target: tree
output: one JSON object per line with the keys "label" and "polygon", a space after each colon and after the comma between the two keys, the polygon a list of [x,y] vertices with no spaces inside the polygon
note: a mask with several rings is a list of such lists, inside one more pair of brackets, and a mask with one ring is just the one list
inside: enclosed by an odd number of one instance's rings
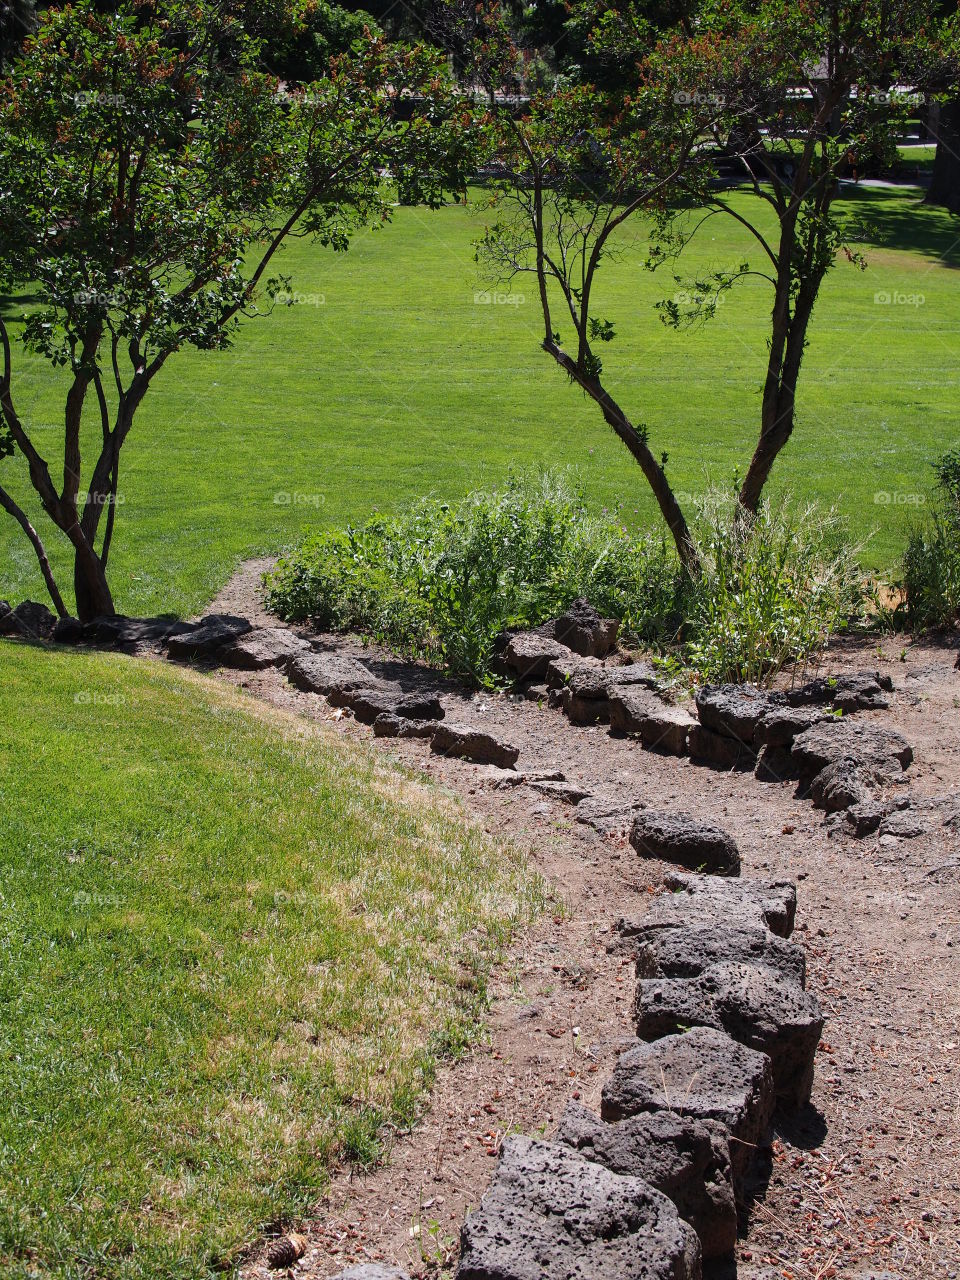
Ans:
{"label": "tree", "polygon": [[939,105],[934,130],[936,149],[930,187],[926,196],[926,203],[947,209],[951,213],[960,214],[960,99],[953,98]]}
{"label": "tree", "polygon": [[[638,80],[681,84],[680,96],[719,104],[712,135],[718,153],[756,200],[756,216],[715,188],[704,193],[702,173],[687,192],[701,203],[700,211],[662,225],[654,262],[676,255],[714,214],[732,217],[749,233],[761,256],[758,267],[747,261],[687,283],[691,306],[663,303],[664,320],[675,325],[712,315],[719,295],[748,275],[768,280],[773,293],[767,364],[762,393],[759,438],[740,490],[740,505],[753,513],[775,461],[795,430],[797,388],[810,325],[822,282],[840,255],[863,267],[862,259],[846,247],[849,229],[834,208],[843,170],[871,158],[894,161],[899,118],[928,82],[942,73],[942,29],[933,0],[707,0],[697,15],[695,35],[677,33],[638,65]],[[689,185],[686,174],[675,183],[680,193]]]}
{"label": "tree", "polygon": [[35,29],[36,21],[35,0],[0,0],[0,71],[11,62],[22,46],[28,35]]}
{"label": "tree", "polygon": [[[631,98],[615,101],[594,89],[584,86],[535,97],[519,119],[506,110],[498,113],[494,127],[496,157],[501,175],[494,183],[491,204],[498,218],[479,241],[478,256],[501,280],[526,272],[534,276],[543,320],[543,349],[592,401],[641,468],[673,538],[682,563],[694,574],[698,569],[697,556],[685,517],[668,478],[665,454],[658,458],[651,446],[648,426],[632,419],[604,385],[601,348],[615,337],[614,324],[594,311],[594,291],[601,265],[616,258],[616,236],[638,215],[664,211],[666,199],[685,168],[707,121],[698,108],[662,110],[662,95],[640,91]],[[571,325],[573,340],[565,345],[560,329]]]}
{"label": "tree", "polygon": [[[28,283],[39,304],[25,320],[21,341],[67,374],[61,483],[52,478],[53,459],[41,456],[19,402],[24,391],[6,318],[0,317],[0,456],[20,455],[43,510],[73,550],[76,609],[81,620],[115,612],[107,573],[114,528],[121,453],[144,397],[167,359],[185,346],[212,351],[229,346],[240,318],[266,308],[285,280],[268,274],[288,237],[309,234],[333,249],[345,249],[355,227],[390,217],[383,170],[402,172],[411,198],[435,206],[462,183],[475,142],[473,121],[436,55],[420,48],[399,48],[371,36],[354,54],[334,61],[326,78],[291,94],[256,67],[257,48],[226,10],[164,2],[100,15],[87,0],[60,11],[48,10],[0,96],[0,292]],[[30,538],[58,614],[67,612],[39,531],[5,486],[0,485],[0,503]],[[86,487],[82,481],[86,418],[92,413],[98,442]]]}

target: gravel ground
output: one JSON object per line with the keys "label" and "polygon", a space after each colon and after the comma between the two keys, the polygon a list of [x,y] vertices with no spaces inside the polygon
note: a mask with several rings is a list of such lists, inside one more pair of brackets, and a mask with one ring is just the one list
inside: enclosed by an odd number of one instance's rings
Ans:
{"label": "gravel ground", "polygon": [[[759,783],[752,774],[722,771],[641,750],[636,742],[611,736],[605,727],[575,728],[555,709],[505,695],[475,695],[354,641],[328,637],[330,643],[412,684],[438,684],[449,720],[485,728],[521,748],[515,773],[440,757],[422,740],[381,740],[319,696],[294,692],[278,672],[221,674],[252,694],[327,723],[332,733],[367,738],[398,761],[460,794],[491,831],[516,841],[553,886],[559,906],[524,937],[494,979],[487,1038],[468,1057],[441,1070],[428,1110],[413,1132],[394,1135],[385,1165],[366,1176],[342,1169],[303,1226],[310,1244],[296,1274],[327,1278],[351,1262],[386,1258],[423,1277],[443,1272],[455,1261],[458,1224],[485,1191],[499,1144],[506,1132],[550,1133],[567,1101],[596,1105],[606,1071],[631,1036],[632,965],[612,944],[617,916],[641,913],[666,868],[633,853],[623,824],[602,835],[578,820],[576,807],[538,791],[536,775],[557,771],[591,795],[633,797],[721,824],[738,839],[745,875],[789,875],[797,880],[800,904],[795,938],[808,950],[808,984],[827,1014],[812,1102],[802,1115],[781,1123],[740,1243],[737,1274],[746,1280],[957,1278],[960,1270],[960,674],[954,668],[956,645],[842,642],[827,656],[822,671],[878,670],[892,676],[896,688],[889,710],[857,713],[905,734],[916,758],[896,796],[909,797],[925,831],[916,836],[857,839],[832,828],[788,783]],[[257,583],[265,562],[249,562],[210,608],[261,620]],[[266,1275],[260,1254],[251,1257],[246,1275]]]}

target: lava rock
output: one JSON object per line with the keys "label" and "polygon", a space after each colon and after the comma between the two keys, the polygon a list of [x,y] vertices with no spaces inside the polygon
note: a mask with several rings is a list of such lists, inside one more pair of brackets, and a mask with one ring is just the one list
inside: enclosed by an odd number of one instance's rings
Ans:
{"label": "lava rock", "polygon": [[380,683],[362,663],[345,655],[311,650],[297,653],[288,659],[286,667],[287,678],[295,688],[308,692],[321,694],[339,702],[348,694],[356,690],[373,687]]}
{"label": "lava rock", "polygon": [[532,789],[544,795],[575,806],[588,797],[591,793],[576,784],[570,782],[545,779],[546,780],[533,780],[529,784]]}
{"label": "lava rock", "polygon": [[380,715],[387,714],[411,720],[438,720],[443,718],[444,712],[438,697],[431,693],[405,692],[399,684],[383,682],[375,685],[343,692],[341,704],[348,707],[360,723],[373,724]]}
{"label": "lava rock", "polygon": [[904,839],[912,839],[926,834],[929,828],[925,822],[915,813],[908,809],[903,811],[894,812],[883,818],[879,826],[879,833],[882,837],[886,835]]}
{"label": "lava rock", "polygon": [[619,626],[616,620],[604,619],[586,599],[581,597],[574,600],[568,608],[553,624],[552,633],[555,640],[581,656],[603,658],[615,647]]}
{"label": "lava rock", "polygon": [[218,653],[218,660],[222,666],[244,670],[259,670],[276,666],[283,666],[293,656],[310,650],[309,643],[287,628],[278,627],[274,628],[258,628],[248,632]]}
{"label": "lava rock", "polygon": [[694,979],[644,979],[638,983],[635,1006],[637,1031],[641,1039],[650,1040],[676,1033],[683,1027],[704,1026],[723,1031],[742,1044],[766,1054],[771,1060],[776,1096],[782,1104],[797,1109],[809,1100],[813,1082],[815,1053],[825,1021],[815,998],[792,982],[784,982],[768,968],[730,962],[712,965]]}
{"label": "lava rock", "polygon": [[437,753],[493,765],[503,768],[513,768],[519,755],[519,748],[491,734],[465,726],[446,724],[438,725],[432,740],[432,750]]}
{"label": "lava rock", "polygon": [[695,723],[689,730],[687,742],[690,758],[724,769],[754,769],[756,762],[756,753],[749,743],[716,732],[700,723]]}
{"label": "lava rock", "polygon": [[774,746],[766,745],[760,750],[754,771],[757,779],[764,782],[779,783],[795,779],[800,775],[797,763],[792,756],[790,748],[785,746]]}
{"label": "lava rock", "polygon": [[887,703],[882,696],[884,692],[893,692],[893,683],[891,677],[878,673],[856,672],[833,677],[822,677],[785,692],[784,699],[792,706],[831,706],[844,711],[886,707]]}
{"label": "lava rock", "polygon": [[250,622],[246,619],[230,615],[208,615],[195,624],[186,624],[169,635],[166,644],[168,657],[182,659],[211,657],[252,629]]}
{"label": "lava rock", "polygon": [[845,757],[835,761],[815,775],[809,786],[809,796],[815,806],[829,813],[839,812],[866,801],[869,791],[865,772],[855,760]]}
{"label": "lava rock", "polygon": [[374,736],[384,738],[431,738],[435,732],[437,726],[436,721],[412,719],[390,713],[380,713],[373,722]]}
{"label": "lava rock", "polygon": [[651,1043],[639,1043],[621,1055],[601,1094],[601,1119],[612,1123],[641,1113],[666,1111],[695,1119],[719,1121],[730,1134],[730,1155],[735,1188],[740,1191],[755,1149],[767,1142],[776,1102],[770,1058],[738,1043],[725,1033],[697,1025],[682,1035],[669,1035]]}
{"label": "lava rock", "polygon": [[567,1146],[521,1137],[507,1138],[489,1190],[463,1224],[457,1280],[700,1280],[702,1252],[695,1234],[667,1197],[638,1178],[622,1177],[579,1156]]}
{"label": "lava rock", "polygon": [[812,777],[836,761],[847,759],[864,768],[885,770],[893,768],[895,763],[903,770],[910,766],[913,758],[912,748],[901,734],[873,723],[844,717],[838,719],[831,717],[805,731],[795,739],[792,753],[804,773]]}
{"label": "lava rock", "polygon": [[7,603],[5,611],[0,611],[0,635],[11,635],[29,639],[47,640],[51,638],[57,623],[57,618],[48,607],[41,603],[28,600],[11,609]]}
{"label": "lava rock", "polygon": [[792,933],[796,911],[796,889],[793,883],[785,880],[733,879],[691,876],[670,872],[663,878],[667,892],[656,897],[638,922],[620,920],[617,926],[623,934],[644,941],[663,929],[706,924],[742,924],[765,927],[778,936],[786,938]]}
{"label": "lava rock", "polygon": [[740,870],[740,856],[735,840],[720,827],[694,819],[688,814],[649,810],[643,810],[636,816],[631,830],[630,842],[634,849],[642,855],[676,863],[691,870],[736,877]]}
{"label": "lava rock", "polygon": [[850,806],[845,815],[846,824],[851,827],[855,837],[862,838],[877,831],[887,811],[887,806],[881,802],[873,800],[866,800]]}
{"label": "lava rock", "polygon": [[643,748],[677,756],[686,756],[688,733],[697,723],[686,711],[665,702],[648,688],[632,686],[627,688],[617,687],[611,691],[609,699],[611,729],[616,732],[640,737]]}
{"label": "lava rock", "polygon": [[705,1260],[728,1256],[734,1250],[737,1236],[737,1218],[730,1163],[729,1139],[723,1125],[712,1121],[700,1121],[665,1111],[644,1113],[615,1123],[605,1123],[587,1109],[571,1103],[561,1117],[555,1140],[576,1150],[583,1157],[623,1176],[641,1178],[673,1201],[681,1217],[693,1227],[700,1240]]}
{"label": "lava rock", "polygon": [[601,835],[607,835],[617,831],[626,834],[632,823],[635,814],[642,806],[640,799],[621,796],[610,796],[594,795],[585,799],[577,806],[576,817],[578,821],[590,826]]}
{"label": "lava rock", "polygon": [[753,740],[756,747],[783,748],[790,747],[797,736],[826,718],[829,713],[818,707],[797,707],[771,702],[756,727]]}
{"label": "lava rock", "polygon": [[[66,645],[76,645],[82,643],[84,638],[84,624],[74,617],[69,616],[58,619],[54,627],[51,637],[55,643]],[[2,634],[3,622],[2,615],[0,615],[0,634]]]}
{"label": "lava rock", "polygon": [[714,964],[732,962],[768,967],[779,978],[805,988],[805,951],[795,943],[778,937],[763,927],[734,923],[692,925],[659,931],[637,946],[636,969],[638,978],[695,978]]}
{"label": "lava rock", "polygon": [[715,733],[734,739],[752,749],[757,727],[772,705],[771,696],[749,685],[726,684],[719,686],[705,686],[698,690],[696,696],[697,712],[702,725]]}
{"label": "lava rock", "polygon": [[548,666],[552,659],[568,655],[566,647],[550,637],[531,631],[518,633],[510,637],[503,654],[503,660],[523,681],[541,678],[546,675]]}

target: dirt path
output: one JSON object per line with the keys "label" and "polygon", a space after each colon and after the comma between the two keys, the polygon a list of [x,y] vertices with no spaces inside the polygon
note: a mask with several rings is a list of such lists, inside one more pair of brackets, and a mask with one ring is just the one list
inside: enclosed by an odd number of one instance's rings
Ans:
{"label": "dirt path", "polygon": [[[829,671],[872,668],[892,675],[897,692],[888,711],[858,713],[901,731],[913,745],[917,757],[898,792],[922,801],[954,796],[956,806],[918,812],[929,830],[914,838],[854,838],[830,827],[788,784],[760,784],[752,774],[722,772],[649,752],[598,727],[575,728],[556,710],[501,694],[469,697],[450,684],[443,695],[450,719],[492,728],[520,747],[519,774],[558,771],[593,795],[630,795],[721,823],[739,842],[745,876],[787,874],[799,882],[797,938],[808,950],[809,984],[827,1015],[811,1109],[777,1136],[766,1195],[756,1202],[738,1256],[738,1276],[758,1280],[956,1278],[960,1273],[960,674],[953,669],[956,650],[890,640],[877,647],[849,643],[830,654]],[[383,751],[461,794],[490,830],[515,840],[554,886],[563,907],[526,936],[494,980],[488,1040],[461,1062],[441,1071],[428,1110],[415,1132],[396,1136],[387,1164],[369,1177],[340,1173],[306,1225],[311,1245],[297,1274],[326,1278],[350,1262],[383,1259],[406,1265],[413,1275],[432,1275],[454,1257],[458,1225],[486,1188],[499,1142],[508,1131],[550,1132],[568,1100],[596,1105],[602,1082],[621,1045],[631,1037],[632,966],[610,944],[617,916],[639,912],[665,867],[636,856],[621,829],[603,835],[576,819],[576,809],[499,770],[432,755],[425,741],[377,740]],[[296,693],[277,671],[221,674],[252,694],[324,721],[340,734],[373,740],[371,732],[315,695]],[[260,563],[242,569],[211,609],[257,617]],[[387,655],[355,646],[368,664],[379,657],[393,676],[401,669]],[[265,1274],[255,1258],[246,1274]]]}

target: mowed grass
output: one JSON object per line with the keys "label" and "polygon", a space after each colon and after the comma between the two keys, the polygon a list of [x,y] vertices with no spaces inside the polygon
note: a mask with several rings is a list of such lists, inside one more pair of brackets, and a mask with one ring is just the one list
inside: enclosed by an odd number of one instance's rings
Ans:
{"label": "mowed grass", "polygon": [[191,1278],[226,1269],[262,1225],[287,1216],[316,1197],[332,1159],[374,1159],[383,1122],[409,1122],[440,1056],[466,1044],[483,1007],[485,972],[509,935],[538,909],[540,888],[516,855],[470,825],[452,801],[299,720],[249,705],[241,696],[191,672],[122,657],[52,653],[0,641],[0,1271],[9,1276]]}
{"label": "mowed grass", "polygon": [[[341,524],[431,493],[453,498],[518,466],[569,465],[577,468],[596,508],[623,503],[628,519],[656,519],[640,473],[597,414],[540,349],[540,321],[529,276],[500,289],[512,302],[475,302],[482,287],[472,247],[485,219],[478,192],[471,208],[398,209],[391,227],[361,234],[343,256],[301,241],[290,246],[281,263],[301,301],[244,325],[233,351],[217,354],[183,353],[172,358],[147,398],[123,455],[118,526],[111,561],[117,606],[130,613],[199,610],[246,555],[277,552],[317,523]],[[845,203],[870,266],[862,273],[843,259],[827,280],[815,315],[801,383],[798,430],[776,467],[774,487],[839,507],[865,546],[864,564],[892,573],[903,545],[905,523],[931,482],[929,462],[959,437],[960,311],[958,223],[947,214],[922,205],[919,191],[856,188],[847,184]],[[603,350],[608,386],[636,420],[648,424],[655,450],[668,453],[670,476],[687,500],[745,467],[756,440],[770,301],[769,285],[753,279],[727,298],[713,323],[689,333],[663,327],[653,303],[678,289],[668,271],[645,272],[646,239],[642,232],[621,241],[618,261],[604,270],[598,310],[616,323],[618,338]],[[45,365],[18,352],[18,404],[39,445],[57,459],[64,387]],[[687,271],[761,261],[761,250],[731,218],[715,217],[702,230],[684,265]],[[0,521],[0,596],[44,598],[33,552],[7,517]],[[3,482],[25,496],[25,476],[5,461]],[[66,565],[58,536],[49,537],[59,569]],[[32,500],[29,506],[47,535],[51,528]],[[7,301],[12,315],[29,300]]]}

